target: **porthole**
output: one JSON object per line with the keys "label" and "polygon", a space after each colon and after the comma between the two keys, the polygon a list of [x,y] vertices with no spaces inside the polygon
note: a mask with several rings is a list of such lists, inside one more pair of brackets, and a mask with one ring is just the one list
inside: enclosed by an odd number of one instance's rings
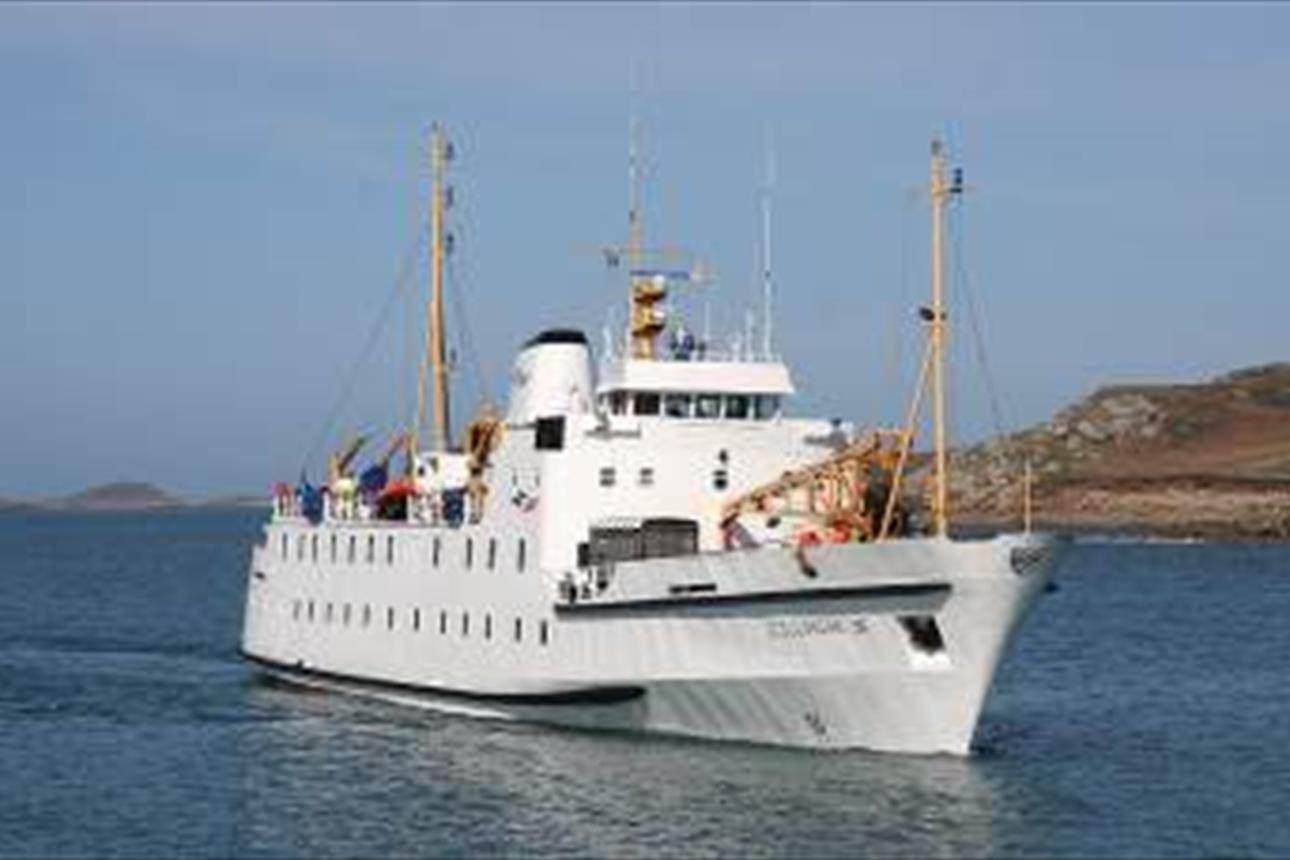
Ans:
{"label": "porthole", "polygon": [[723,491],[727,489],[729,482],[728,471],[723,468],[714,470],[712,479],[713,485],[713,489],[719,491]]}

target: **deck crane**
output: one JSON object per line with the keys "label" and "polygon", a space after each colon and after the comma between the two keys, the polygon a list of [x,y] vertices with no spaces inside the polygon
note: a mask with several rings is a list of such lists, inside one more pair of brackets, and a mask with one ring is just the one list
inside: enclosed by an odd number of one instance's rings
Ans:
{"label": "deck crane", "polygon": [[347,476],[349,466],[367,440],[366,436],[360,434],[352,437],[339,449],[330,455],[328,463],[328,484],[332,487]]}

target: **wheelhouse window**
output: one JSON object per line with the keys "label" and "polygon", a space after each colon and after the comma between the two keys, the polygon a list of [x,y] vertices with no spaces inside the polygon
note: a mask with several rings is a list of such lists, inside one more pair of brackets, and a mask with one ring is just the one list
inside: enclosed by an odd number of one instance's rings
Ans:
{"label": "wheelhouse window", "polygon": [[695,403],[695,417],[703,419],[715,419],[721,417],[722,399],[721,395],[717,394],[702,394],[697,397]]}
{"label": "wheelhouse window", "polygon": [[778,416],[780,409],[780,399],[778,395],[772,395],[762,394],[756,396],[754,405],[755,411],[755,418],[759,420],[768,420]]}
{"label": "wheelhouse window", "polygon": [[628,401],[628,396],[626,392],[620,391],[613,391],[608,397],[609,411],[615,415],[622,415],[627,413]]}
{"label": "wheelhouse window", "polygon": [[687,418],[691,416],[692,398],[689,394],[672,393],[666,395],[664,399],[664,412],[667,417],[676,418]]}
{"label": "wheelhouse window", "polygon": [[639,392],[634,395],[634,401],[633,406],[635,415],[658,415],[660,412],[660,407],[661,399],[659,394],[648,392]]}
{"label": "wheelhouse window", "polygon": [[725,405],[725,417],[729,419],[738,420],[743,420],[748,418],[750,413],[750,408],[749,397],[746,395],[727,395]]}

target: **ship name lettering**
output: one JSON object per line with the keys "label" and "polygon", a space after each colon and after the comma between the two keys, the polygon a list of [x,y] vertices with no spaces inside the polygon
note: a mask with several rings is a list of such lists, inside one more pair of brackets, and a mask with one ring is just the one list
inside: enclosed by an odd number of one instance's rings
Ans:
{"label": "ship name lettering", "polygon": [[868,632],[867,620],[862,616],[845,617],[841,616],[830,616],[821,618],[797,619],[774,619],[767,622],[767,631],[770,639],[796,639],[810,637],[838,635],[859,635]]}

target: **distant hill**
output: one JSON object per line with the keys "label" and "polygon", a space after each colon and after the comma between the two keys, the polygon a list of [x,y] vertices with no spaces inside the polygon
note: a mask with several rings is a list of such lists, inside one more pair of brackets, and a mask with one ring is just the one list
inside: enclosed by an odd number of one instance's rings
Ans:
{"label": "distant hill", "polygon": [[267,494],[235,494],[212,498],[201,502],[200,506],[206,508],[271,508],[272,502]]}
{"label": "distant hill", "polygon": [[1036,517],[1066,524],[1113,528],[1135,528],[1161,532],[1290,539],[1290,362],[1237,370],[1209,381],[1192,384],[1124,385],[1103,388],[1056,414],[1053,420],[954,454],[954,508],[969,518],[990,519],[1016,518],[1021,506],[1020,464],[1029,457],[1034,473],[1033,497]]}
{"label": "distant hill", "polygon": [[29,509],[32,506],[28,503],[2,497],[0,497],[0,513],[12,511],[16,511]]}
{"label": "distant hill", "polygon": [[180,507],[184,502],[149,483],[121,481],[94,486],[80,492],[42,505],[52,509],[74,511],[110,511],[143,510]]}

